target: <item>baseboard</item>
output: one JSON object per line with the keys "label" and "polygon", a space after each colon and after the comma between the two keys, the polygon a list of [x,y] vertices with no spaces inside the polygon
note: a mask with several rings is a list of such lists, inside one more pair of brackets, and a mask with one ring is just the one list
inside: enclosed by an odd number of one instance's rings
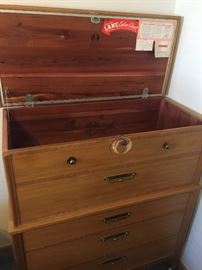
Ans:
{"label": "baseboard", "polygon": [[179,264],[178,270],[188,270],[185,266],[181,260]]}

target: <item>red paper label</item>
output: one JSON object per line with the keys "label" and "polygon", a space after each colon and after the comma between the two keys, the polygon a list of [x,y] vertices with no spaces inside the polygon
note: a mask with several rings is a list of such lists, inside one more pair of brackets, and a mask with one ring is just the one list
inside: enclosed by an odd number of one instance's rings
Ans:
{"label": "red paper label", "polygon": [[112,32],[117,31],[123,30],[128,31],[135,32],[133,33],[138,33],[139,21],[132,20],[118,19],[106,19],[102,27],[102,33],[106,34],[106,35],[110,36]]}

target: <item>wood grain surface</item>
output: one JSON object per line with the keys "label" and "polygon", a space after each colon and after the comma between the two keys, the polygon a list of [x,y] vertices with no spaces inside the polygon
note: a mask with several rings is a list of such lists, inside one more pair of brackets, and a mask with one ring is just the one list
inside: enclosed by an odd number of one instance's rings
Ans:
{"label": "wood grain surface", "polygon": [[[27,231],[23,233],[24,244],[25,250],[31,250],[43,247],[44,245],[49,246],[53,243],[58,243],[74,239],[79,239],[85,236],[114,229],[138,222],[145,222],[146,220],[167,215],[171,213],[178,212],[185,210],[187,202],[189,197],[189,193],[182,193],[184,194],[175,195],[160,199],[140,204],[136,204],[132,206],[114,210],[115,211],[105,211],[104,213],[91,215],[90,216],[81,218],[58,224],[46,226],[45,227]],[[105,222],[106,219],[109,222]]]}
{"label": "wood grain surface", "polygon": [[35,101],[58,100],[80,98],[135,95],[136,94],[141,94],[145,87],[149,88],[151,93],[161,93],[167,68],[168,58],[155,58],[153,51],[149,52],[139,51],[135,51],[136,38],[136,34],[128,31],[119,31],[110,36],[104,35],[101,31],[104,20],[103,18],[99,24],[93,24],[90,17],[44,15],[36,14],[10,13],[5,12],[0,14],[0,70],[4,95],[4,103],[26,102],[26,94],[32,94]]}
{"label": "wood grain surface", "polygon": [[[83,241],[81,239],[80,244],[76,245],[77,244],[73,242],[69,243],[64,243],[60,245],[55,245],[42,249],[30,252],[26,254],[28,268],[30,270],[41,270],[48,269],[52,270],[61,269],[67,268],[85,262],[89,262],[99,258],[106,257],[111,255],[112,259],[113,254],[127,253],[127,245],[124,245],[124,239],[121,244],[114,242],[110,244],[102,242],[98,239],[99,245],[98,243],[90,248],[87,241]],[[155,250],[155,240],[150,242],[146,240],[142,241],[138,240],[140,241],[133,242],[134,246],[130,246],[133,256],[133,263],[139,263],[135,259],[138,253],[143,253],[142,258],[143,261],[140,263],[146,263],[146,259],[151,253],[155,254],[155,259],[160,259],[162,254],[159,249]],[[165,252],[164,248],[169,246],[170,249],[166,248],[166,256],[171,255],[176,244],[176,238],[171,235],[166,238],[160,238],[159,240],[157,236],[156,242],[161,242],[162,247],[160,248]],[[150,233],[147,235],[153,235],[155,239],[155,233]],[[141,226],[142,230],[144,230],[144,226]],[[142,249],[144,244],[146,249]],[[174,231],[177,230],[173,227]],[[143,234],[140,235],[144,238]],[[166,235],[164,232],[162,235]],[[83,242],[84,246],[83,247],[82,243]],[[161,235],[159,232],[159,236]]]}

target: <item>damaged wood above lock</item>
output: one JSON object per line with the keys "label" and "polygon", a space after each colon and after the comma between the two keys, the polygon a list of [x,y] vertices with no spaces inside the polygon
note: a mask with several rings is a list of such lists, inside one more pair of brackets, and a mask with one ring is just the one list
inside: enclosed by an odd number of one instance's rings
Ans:
{"label": "damaged wood above lock", "polygon": [[[61,14],[59,15],[34,13],[28,14],[18,11],[8,11],[4,10],[0,15],[0,68],[3,105],[21,104],[26,103],[27,95],[32,96],[32,102],[43,103],[47,101],[54,101],[105,98],[115,98],[140,96],[145,88],[149,88],[149,94],[154,95],[162,94],[166,90],[172,62],[173,58],[173,51],[170,58],[155,58],[153,50],[148,52],[135,50],[136,37],[136,33],[125,31],[112,32],[111,36],[104,35],[101,31],[102,26],[104,22],[104,17],[117,16],[109,13],[100,15],[100,22],[95,23],[92,19],[92,12],[81,14],[75,10],[74,14]],[[173,50],[174,50],[176,41],[180,17],[160,16],[161,19],[170,20],[176,20],[177,24],[175,34]],[[134,14],[135,21],[141,19],[143,15]],[[118,17],[128,17],[123,13],[117,13]],[[150,18],[159,19],[158,15],[151,15]],[[93,13],[97,16],[97,12]],[[130,19],[132,14],[129,15]]]}

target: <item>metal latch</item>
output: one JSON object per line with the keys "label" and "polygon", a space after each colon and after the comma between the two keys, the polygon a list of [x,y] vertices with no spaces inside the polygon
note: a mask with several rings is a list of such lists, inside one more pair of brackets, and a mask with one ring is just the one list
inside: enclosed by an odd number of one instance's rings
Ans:
{"label": "metal latch", "polygon": [[25,97],[25,106],[28,107],[33,107],[34,106],[34,102],[33,98],[31,94],[27,94]]}
{"label": "metal latch", "polygon": [[142,99],[147,99],[149,96],[149,88],[145,87],[143,90],[142,95]]}

